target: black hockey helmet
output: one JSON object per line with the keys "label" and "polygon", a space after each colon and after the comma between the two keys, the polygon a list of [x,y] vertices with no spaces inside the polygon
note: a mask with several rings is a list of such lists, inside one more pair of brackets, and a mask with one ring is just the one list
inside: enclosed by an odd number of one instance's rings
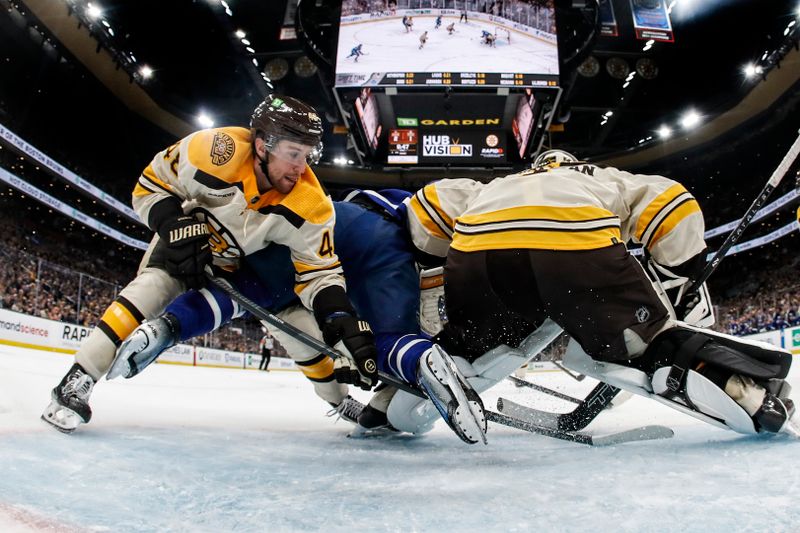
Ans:
{"label": "black hockey helmet", "polygon": [[321,140],[323,131],[321,119],[313,107],[297,99],[288,96],[270,95],[255,108],[251,117],[250,128],[253,139],[259,136],[263,138],[270,153],[274,153],[279,141],[287,140],[312,147],[307,160],[312,163],[317,163],[322,153],[322,144]]}

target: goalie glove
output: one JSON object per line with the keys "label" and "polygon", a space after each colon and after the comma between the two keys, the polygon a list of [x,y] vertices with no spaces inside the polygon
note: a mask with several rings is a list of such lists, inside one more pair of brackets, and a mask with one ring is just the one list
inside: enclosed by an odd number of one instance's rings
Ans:
{"label": "goalie glove", "polygon": [[[675,267],[666,267],[650,259],[647,264],[652,275],[667,297],[672,308],[673,313],[676,319],[697,327],[707,328],[715,323],[715,317],[708,290],[705,283],[698,287],[693,286],[690,276],[677,273],[687,270],[686,263]],[[695,258],[689,261],[695,262]]]}
{"label": "goalie glove", "polygon": [[165,269],[170,275],[183,281],[189,289],[199,289],[205,286],[206,279],[204,273],[204,268],[213,261],[209,241],[210,233],[206,224],[193,216],[183,215],[175,219],[166,221],[160,225],[158,233],[160,237],[166,244],[165,253]]}
{"label": "goalie glove", "polygon": [[420,327],[423,332],[431,336],[437,335],[443,328],[446,319],[444,303],[444,286],[443,267],[437,267],[420,271],[420,302],[419,317]]}
{"label": "goalie glove", "polygon": [[376,358],[377,352],[374,335],[368,323],[353,316],[346,312],[336,312],[325,318],[322,330],[324,341],[338,350],[342,355],[336,358],[334,365],[334,375],[337,382],[355,385],[365,390],[370,390],[377,383],[378,377]]}

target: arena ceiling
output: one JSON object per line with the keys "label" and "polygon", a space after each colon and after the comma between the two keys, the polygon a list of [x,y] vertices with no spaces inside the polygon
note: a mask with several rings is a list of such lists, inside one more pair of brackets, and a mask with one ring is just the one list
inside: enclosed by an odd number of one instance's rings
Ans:
{"label": "arena ceiling", "polygon": [[[726,113],[737,118],[723,125],[728,131],[754,115],[782,121],[772,105],[798,93],[797,27],[790,25],[800,17],[800,0],[676,0],[672,15],[675,42],[647,44],[634,36],[629,1],[615,0],[618,37],[596,36],[596,5],[593,1],[556,1],[564,97],[554,116],[555,128],[550,141],[585,157],[601,159],[650,150],[654,159],[667,153],[657,132],[668,125],[677,136],[687,141],[693,133],[681,130],[680,121],[686,111],[695,110],[704,124]],[[129,77],[165,113],[177,118],[170,126],[178,130],[195,127],[198,115],[204,114],[218,124],[245,123],[253,106],[271,90],[297,96],[315,105],[328,120],[326,139],[329,159],[346,149],[346,136],[332,134],[333,126],[343,123],[332,98],[331,87],[339,2],[304,0],[296,10],[300,21],[295,25],[295,8],[284,0],[169,0],[99,0],[91,5],[101,14],[90,17],[90,4],[82,0],[58,0],[69,7],[56,14],[77,28],[89,28],[91,37],[107,49]],[[784,80],[756,98],[761,105],[746,112],[737,108],[754,89],[783,75]],[[652,77],[620,75],[626,68],[635,73],[638,61],[649,60]],[[589,78],[578,73],[578,67],[588,57],[596,58],[598,72]],[[55,5],[43,0],[21,0],[41,19],[42,4]],[[742,71],[748,63],[762,68],[762,73],[748,78]],[[281,33],[296,26],[302,38],[281,40]],[[270,84],[261,74],[269,62]],[[82,61],[93,72],[99,68],[93,61]],[[144,65],[153,70],[149,77],[142,76]],[[284,77],[277,78],[282,66],[288,67]],[[617,73],[609,65],[617,64]]]}

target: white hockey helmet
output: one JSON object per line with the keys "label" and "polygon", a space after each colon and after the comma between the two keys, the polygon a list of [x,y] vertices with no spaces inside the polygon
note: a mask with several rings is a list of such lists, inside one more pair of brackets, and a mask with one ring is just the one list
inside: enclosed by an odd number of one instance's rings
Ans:
{"label": "white hockey helmet", "polygon": [[573,163],[578,162],[578,159],[573,155],[563,150],[555,149],[550,149],[539,154],[534,161],[531,166],[534,169],[540,169],[544,170],[556,168],[566,163]]}

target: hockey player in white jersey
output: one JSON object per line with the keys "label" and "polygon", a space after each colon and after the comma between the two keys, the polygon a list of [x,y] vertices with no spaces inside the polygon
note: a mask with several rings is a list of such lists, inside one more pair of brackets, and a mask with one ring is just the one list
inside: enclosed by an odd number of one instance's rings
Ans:
{"label": "hockey player in white jersey", "polygon": [[[715,333],[676,319],[694,315],[692,308],[704,305],[693,295],[682,294],[705,264],[704,221],[697,201],[681,184],[660,176],[639,175],[580,162],[569,154],[559,151],[543,154],[529,170],[484,184],[466,179],[447,179],[427,185],[409,201],[409,225],[416,246],[425,252],[447,258],[445,273],[447,323],[439,340],[450,353],[480,354],[500,343],[515,347],[530,330],[530,325],[551,317],[573,338],[564,363],[600,380],[652,398],[708,422],[744,433],[793,431],[794,404],[789,398],[790,386],[784,381],[791,364],[791,355],[784,350]],[[666,282],[654,285],[624,245],[630,240],[642,244],[653,269]],[[668,287],[673,299],[665,305],[662,287]]]}
{"label": "hockey player in white jersey", "polygon": [[236,270],[243,257],[265,247],[272,242],[287,246],[296,273],[294,289],[302,304],[312,310],[327,343],[345,348],[338,379],[369,389],[376,383],[377,373],[373,333],[358,320],[345,292],[341,266],[333,247],[334,207],[308,164],[317,162],[321,152],[322,122],[312,107],[294,98],[270,96],[254,110],[249,129],[234,126],[197,131],[157,154],[141,175],[133,192],[133,208],[156,234],[142,260],[137,277],[120,292],[76,354],[75,363],[52,392],[52,400],[41,418],[66,433],[92,418],[88,401],[95,382],[109,370],[118,345],[144,320],[157,316],[171,300],[187,289],[203,287],[206,267],[211,263],[225,270]]}

